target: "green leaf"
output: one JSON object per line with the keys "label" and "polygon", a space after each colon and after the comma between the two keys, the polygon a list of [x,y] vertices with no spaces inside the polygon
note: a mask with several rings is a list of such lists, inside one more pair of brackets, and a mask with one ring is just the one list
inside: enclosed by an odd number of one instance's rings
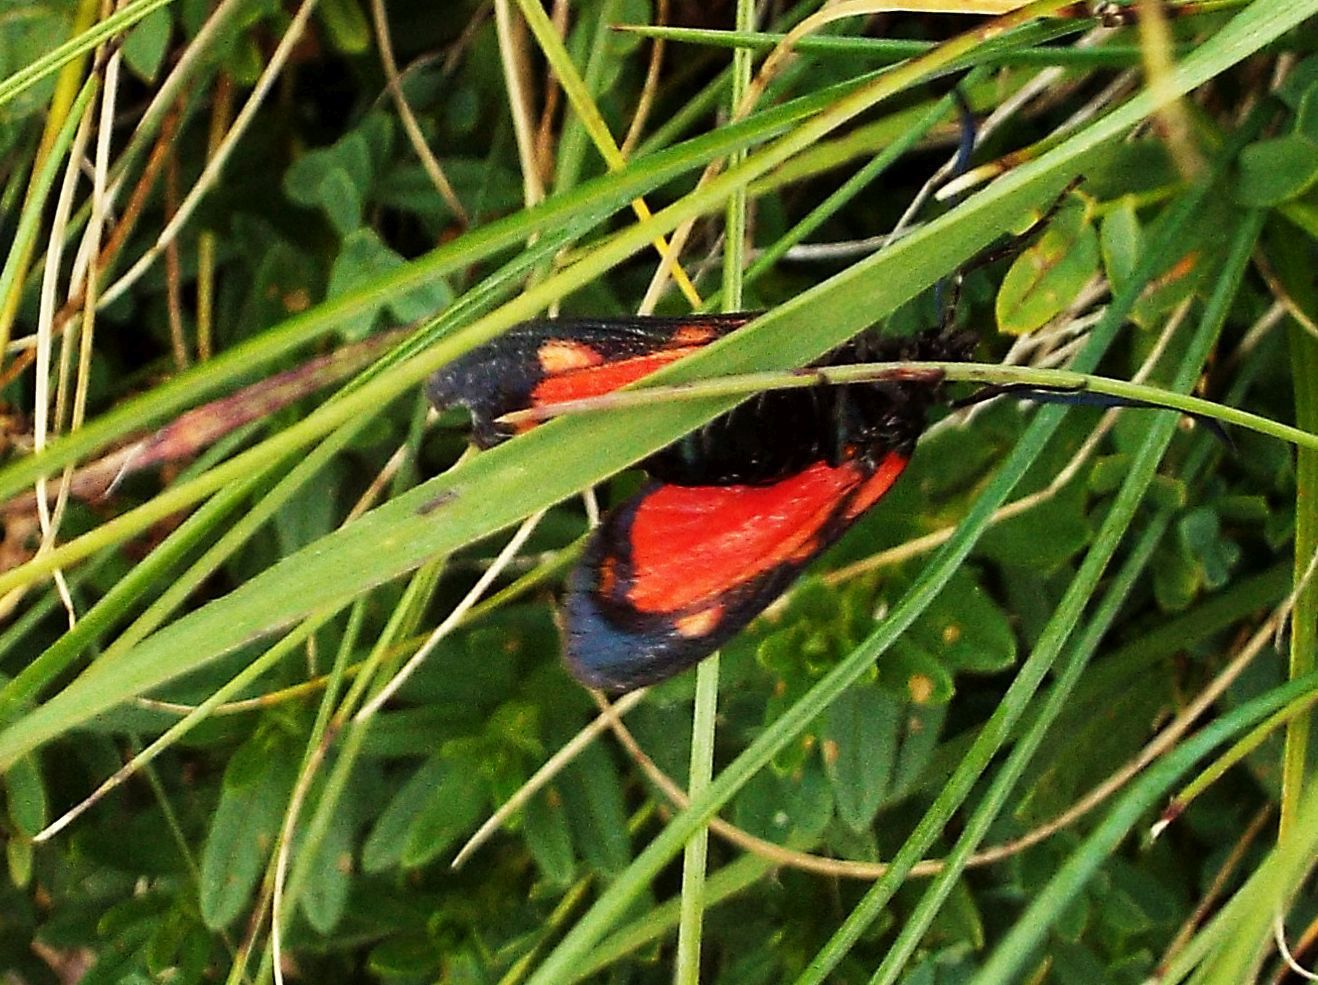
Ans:
{"label": "green leaf", "polygon": [[1318,55],[1311,54],[1294,64],[1276,91],[1276,95],[1292,108],[1298,111],[1305,97],[1318,83]]}
{"label": "green leaf", "polygon": [[1247,206],[1268,206],[1277,205],[1300,196],[1318,180],[1318,147],[1299,133],[1261,140],[1246,147],[1241,153],[1239,162],[1240,174],[1234,189],[1236,201]]}
{"label": "green leaf", "polygon": [[[36,53],[53,51],[68,37],[72,10],[67,6],[37,3],[17,6],[10,17],[8,11],[0,28],[4,44],[0,44],[0,76],[8,78],[25,67]],[[50,76],[5,104],[0,119],[6,125],[0,128],[0,150],[5,150],[20,136],[22,128],[12,124],[48,108],[56,79]]]}
{"label": "green leaf", "polygon": [[48,822],[48,809],[44,782],[40,772],[38,759],[34,756],[25,756],[18,760],[3,776],[7,813],[16,830],[30,838],[42,830]]}
{"label": "green leaf", "polygon": [[366,873],[378,873],[401,863],[412,823],[432,795],[433,790],[446,778],[452,765],[437,753],[419,767],[384,808],[366,839],[362,851],[362,867]]}
{"label": "green leaf", "polygon": [[826,830],[834,814],[834,800],[831,786],[819,763],[812,759],[797,773],[784,779],[782,804],[789,818],[796,838],[807,843],[816,841]]}
{"label": "green leaf", "polygon": [[362,193],[346,169],[335,166],[323,176],[317,187],[317,200],[340,237],[346,237],[361,226],[364,206]]}
{"label": "green leaf", "polygon": [[1119,488],[1125,476],[1128,472],[1131,455],[1124,453],[1098,456],[1094,459],[1087,478],[1087,486],[1090,491],[1099,495],[1110,494]]}
{"label": "green leaf", "polygon": [[228,51],[224,60],[225,71],[232,76],[236,85],[249,86],[256,83],[265,64],[264,53],[255,38],[249,35],[240,35]]}
{"label": "green leaf", "polygon": [[31,880],[34,858],[34,844],[30,838],[20,837],[8,837],[5,843],[7,869],[10,883],[15,887],[26,887]]}
{"label": "green leaf", "polygon": [[590,745],[563,773],[559,784],[563,794],[563,806],[578,854],[597,872],[610,877],[623,870],[631,860],[631,848],[622,788],[614,765],[602,747],[598,743]]}
{"label": "green leaf", "polygon": [[533,796],[523,808],[523,832],[527,845],[542,875],[551,886],[561,889],[569,886],[577,873],[570,831],[560,792],[557,787],[551,785]]}
{"label": "green leaf", "polygon": [[444,767],[421,809],[408,823],[401,860],[402,865],[409,868],[418,867],[446,852],[460,837],[472,829],[487,809],[488,797],[478,771],[472,764],[444,758]]}
{"label": "green leaf", "polygon": [[[434,181],[420,164],[405,162],[396,165],[383,175],[374,189],[371,199],[376,203],[424,218],[437,228],[443,228],[455,218],[448,202],[435,186]],[[460,201],[479,200],[485,210],[508,211],[518,208],[521,201],[520,182],[514,172],[496,163],[464,157],[451,157],[444,160],[444,171]]]}
{"label": "green leaf", "polygon": [[[1053,952],[1055,956],[1051,970],[1050,979],[1061,985],[1091,985],[1095,982],[1110,981],[1108,970],[1097,954],[1090,948],[1080,944],[1069,942],[1073,937],[1059,941]],[[1076,931],[1077,938],[1083,926]]]}
{"label": "green leaf", "polygon": [[1203,585],[1210,590],[1220,588],[1228,579],[1231,571],[1240,559],[1241,550],[1238,544],[1223,535],[1218,513],[1212,507],[1201,507],[1186,514],[1177,524],[1178,536],[1188,555],[1194,558],[1199,564]]}
{"label": "green leaf", "polygon": [[901,725],[902,739],[890,784],[892,790],[896,795],[910,788],[921,778],[938,745],[947,712],[946,705],[929,703],[924,705],[911,703],[904,708]]}
{"label": "green leaf", "polygon": [[285,193],[291,200],[308,207],[322,210],[342,237],[360,227],[366,197],[374,182],[380,151],[388,148],[389,127],[381,118],[372,116],[363,127],[352,131],[332,145],[309,151],[286,170],[283,183]]}
{"label": "green leaf", "polygon": [[288,749],[266,732],[259,732],[239,749],[226,769],[219,802],[214,812],[201,861],[200,900],[202,919],[211,930],[225,927],[241,914],[263,870],[276,839],[294,777],[295,760]]}
{"label": "green leaf", "polygon": [[146,15],[125,37],[122,49],[126,63],[139,77],[148,82],[154,81],[168,47],[172,28],[172,20],[169,9],[163,7]]}
{"label": "green leaf", "polygon": [[1016,660],[1016,638],[1008,617],[984,589],[970,569],[963,568],[954,575],[944,590],[914,625],[909,634],[911,640],[937,656],[941,663],[955,670],[994,672],[1011,666]]}
{"label": "green leaf", "polygon": [[781,805],[781,779],[775,771],[767,770],[759,773],[748,781],[736,797],[733,809],[733,820],[736,826],[758,837],[781,844],[786,842],[791,832],[789,820]]}
{"label": "green leaf", "polygon": [[1295,129],[1295,134],[1312,144],[1318,145],[1318,81],[1309,86],[1298,108]]}
{"label": "green leaf", "polygon": [[172,969],[177,958],[181,945],[191,932],[200,929],[195,922],[178,910],[162,913],[155,921],[155,930],[145,948],[145,961],[147,969],[152,975],[169,977],[173,981]]}
{"label": "green leaf", "polygon": [[341,463],[335,461],[325,468],[315,480],[306,484],[286,502],[276,515],[274,524],[278,537],[281,556],[294,551],[328,533],[337,525],[339,510],[335,497],[326,491],[340,488],[345,478],[345,469]]}
{"label": "green leaf", "polygon": [[923,647],[911,634],[907,634],[893,645],[878,663],[878,683],[893,694],[920,706],[941,706],[951,699],[954,689],[953,679],[949,667],[931,652]]}
{"label": "green leaf", "polygon": [[189,933],[179,942],[175,958],[169,966],[170,981],[171,985],[199,985],[205,980],[210,968],[212,944],[211,934],[202,926],[194,922],[189,924]]}
{"label": "green leaf", "polygon": [[1180,611],[1191,603],[1200,591],[1202,570],[1181,548],[1159,550],[1152,564],[1154,592],[1160,607],[1168,611]]}
{"label": "green leaf", "polygon": [[873,685],[858,685],[848,689],[829,708],[823,717],[820,749],[825,772],[832,787],[838,817],[853,831],[860,832],[870,826],[887,790],[897,756],[898,732],[904,704]]}
{"label": "green leaf", "polygon": [[444,956],[436,952],[434,940],[418,934],[408,934],[395,937],[372,948],[368,960],[368,966],[373,974],[382,978],[410,980],[421,979],[434,979],[444,962]]}
{"label": "green leaf", "polygon": [[936,920],[932,923],[927,938],[934,945],[941,939],[951,943],[962,943],[977,952],[985,947],[986,937],[983,917],[970,888],[964,880],[958,880]]}
{"label": "green leaf", "polygon": [[[1131,321],[1147,331],[1155,332],[1165,325],[1165,315],[1194,294],[1206,280],[1209,265],[1203,261],[1207,255],[1217,256],[1222,230],[1233,228],[1239,210],[1225,191],[1208,198],[1199,212],[1181,233],[1179,258],[1165,269],[1157,278],[1146,285],[1131,315]],[[1146,225],[1146,233],[1151,240],[1167,214],[1165,210]],[[1122,423],[1126,418],[1119,418],[1117,428],[1118,436],[1124,427],[1135,427]]]}
{"label": "green leaf", "polygon": [[[382,274],[403,267],[405,260],[383,243],[371,228],[359,228],[347,234],[332,269],[326,294],[328,299],[349,295]],[[391,298],[382,298],[374,309],[354,317],[351,327],[343,327],[345,337],[356,340],[369,335],[375,317],[381,308],[388,307],[400,321],[410,321],[441,308],[451,301],[452,294],[442,280],[432,282]]]}
{"label": "green leaf", "polygon": [[1064,207],[1038,241],[1023,251],[1010,267],[997,294],[996,314],[999,331],[1013,335],[1020,335],[1044,325],[1074,300],[1084,285],[1098,271],[1099,255],[1098,238],[1082,204]]}
{"label": "green leaf", "polygon": [[[1096,681],[1073,708],[1068,707],[1053,725],[1053,734],[1066,740],[1045,744],[1037,755],[1030,781],[1022,790],[1013,815],[1025,826],[1043,824],[1068,808],[1142,748],[1152,726],[1174,700],[1174,680],[1161,661],[1155,665],[1141,664],[1138,671],[1119,676],[1111,674]],[[1083,757],[1076,757],[1075,750],[1084,750]]]}
{"label": "green leaf", "polygon": [[322,276],[313,261],[302,252],[284,240],[267,238],[250,247],[254,252],[251,263],[254,269],[250,292],[244,300],[241,311],[234,319],[234,334],[240,338],[255,334],[272,321],[286,318],[292,313],[304,310],[321,290]]}
{"label": "green leaf", "polygon": [[326,28],[326,33],[333,48],[337,51],[347,55],[359,54],[367,50],[372,42],[370,25],[355,0],[322,0],[317,9],[317,13]]}
{"label": "green leaf", "polygon": [[831,786],[817,762],[812,759],[793,775],[782,775],[772,770],[762,772],[748,782],[737,798],[734,807],[734,815],[737,826],[767,840],[782,844],[796,838],[808,842],[818,837],[827,826],[833,814],[834,804]]}
{"label": "green leaf", "polygon": [[978,553],[1000,564],[1008,566],[1028,566],[1044,574],[1056,571],[1090,542],[1092,530],[1085,513],[1086,490],[1082,482],[1072,481],[1052,496],[993,526],[979,542]]}
{"label": "green leaf", "polygon": [[321,934],[327,934],[338,925],[347,905],[354,868],[354,852],[353,837],[356,825],[355,806],[351,799],[346,800],[333,815],[321,842],[315,847],[316,854],[310,866],[306,887],[299,898],[299,905],[309,924]]}
{"label": "green leaf", "polygon": [[1103,219],[1101,224],[1100,239],[1104,270],[1114,290],[1120,290],[1134,269],[1143,248],[1143,235],[1133,196],[1125,196]]}
{"label": "green leaf", "polygon": [[1245,494],[1224,496],[1215,501],[1215,508],[1219,516],[1226,520],[1238,523],[1262,523],[1268,520],[1271,512],[1266,496]]}

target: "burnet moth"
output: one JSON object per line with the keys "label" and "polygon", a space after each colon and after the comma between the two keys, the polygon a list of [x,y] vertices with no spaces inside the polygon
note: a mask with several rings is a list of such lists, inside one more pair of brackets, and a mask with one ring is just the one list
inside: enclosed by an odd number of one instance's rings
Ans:
{"label": "burnet moth", "polygon": [[[651,478],[639,492],[610,512],[588,540],[583,557],[569,577],[564,610],[566,664],[581,683],[615,694],[656,683],[694,665],[746,626],[793,581],[804,568],[885,495],[904,470],[940,390],[936,377],[763,392],[640,463]],[[667,318],[549,319],[526,322],[441,369],[428,382],[427,395],[436,408],[464,405],[473,415],[475,444],[488,449],[529,425],[507,426],[499,418],[513,411],[610,393],[743,326],[754,313]],[[835,350],[817,365],[904,360],[965,360],[975,342],[971,335],[938,329],[908,339],[882,339],[867,334]]]}

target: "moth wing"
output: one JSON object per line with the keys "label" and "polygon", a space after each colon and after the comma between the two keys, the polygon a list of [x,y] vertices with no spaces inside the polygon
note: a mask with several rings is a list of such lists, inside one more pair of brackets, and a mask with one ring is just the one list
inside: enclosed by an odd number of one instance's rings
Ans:
{"label": "moth wing", "polygon": [[875,465],[858,459],[834,467],[819,461],[801,472],[768,485],[692,486],[651,483],[609,515],[589,540],[583,559],[570,577],[565,608],[566,658],[570,671],[584,684],[617,694],[661,681],[696,663],[742,629],[789,585],[799,572],[887,492],[906,466],[906,457],[891,451]]}
{"label": "moth wing", "polygon": [[427,398],[439,410],[458,405],[467,407],[473,416],[473,437],[478,446],[486,449],[517,433],[495,422],[509,412],[568,400],[601,395],[646,376],[745,324],[754,315],[734,314],[678,318],[544,319],[526,322],[446,365],[430,377],[426,388]]}

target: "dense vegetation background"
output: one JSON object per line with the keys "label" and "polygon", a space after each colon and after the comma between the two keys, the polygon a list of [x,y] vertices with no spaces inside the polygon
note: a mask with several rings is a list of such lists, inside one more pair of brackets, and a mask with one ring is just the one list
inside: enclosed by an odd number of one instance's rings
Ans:
{"label": "dense vegetation background", "polygon": [[[1297,981],[1278,949],[1315,966],[1318,799],[1310,725],[1318,603],[1311,567],[1318,541],[1318,2],[1299,0],[1101,6],[1103,17],[1055,0],[997,22],[983,1],[952,15],[778,2],[250,0],[13,1],[0,10],[0,373],[4,410],[0,759],[7,872],[0,886],[0,966],[5,982],[300,981],[1085,983]],[[627,700],[624,732],[561,669],[554,597],[588,522],[577,491],[597,482],[606,506],[637,486],[624,467],[726,409],[735,396],[662,402],[557,421],[493,451],[467,457],[464,413],[428,420],[420,383],[451,357],[536,314],[765,309],[768,316],[678,368],[671,379],[797,367],[869,327],[900,335],[938,323],[934,287],[1063,195],[1045,234],[966,277],[957,321],[981,338],[973,378],[1006,384],[1058,366],[1212,400],[1231,440],[1174,413],[999,402],[939,420],[896,490],[714,664]],[[958,141],[955,83],[980,122],[969,187],[935,202],[926,195]],[[487,816],[513,798],[514,811],[454,869],[454,856]],[[775,33],[803,24],[794,56],[772,36],[718,34],[738,25]],[[683,239],[675,287],[653,243]]]}

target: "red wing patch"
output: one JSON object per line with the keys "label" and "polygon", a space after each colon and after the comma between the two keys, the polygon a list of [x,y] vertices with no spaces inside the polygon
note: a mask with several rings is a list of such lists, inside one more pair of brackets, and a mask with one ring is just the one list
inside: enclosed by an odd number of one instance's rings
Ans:
{"label": "red wing patch", "polygon": [[[432,376],[427,385],[427,395],[437,410],[461,404],[472,411],[474,438],[479,447],[488,448],[514,435],[513,429],[495,422],[509,412],[566,400],[601,395],[636,381],[740,327],[755,315],[751,314],[702,315],[679,318],[545,319],[526,322],[447,365]],[[520,430],[534,426],[527,422]]]}
{"label": "red wing patch", "polygon": [[630,528],[630,576],[625,598],[630,605],[643,612],[679,612],[707,606],[731,590],[780,565],[818,552],[818,537],[841,504],[860,487],[863,474],[855,461],[833,468],[822,462],[770,486],[683,487],[663,484],[643,499],[634,511]]}
{"label": "red wing patch", "polygon": [[[609,362],[600,357],[595,363],[586,363],[582,360],[572,367],[547,376],[531,392],[531,407],[606,394],[636,381],[697,350],[698,346],[682,346],[654,353],[615,360]],[[540,365],[545,366],[547,362],[542,351]]]}
{"label": "red wing patch", "polygon": [[767,486],[680,486],[653,483],[611,514],[592,537],[582,562],[571,577],[566,605],[567,659],[575,675],[589,685],[617,693],[660,681],[698,662],[745,626],[785,589],[799,572],[890,488],[906,465],[906,457],[890,452],[875,467],[857,459],[835,467],[820,461],[797,474]]}

